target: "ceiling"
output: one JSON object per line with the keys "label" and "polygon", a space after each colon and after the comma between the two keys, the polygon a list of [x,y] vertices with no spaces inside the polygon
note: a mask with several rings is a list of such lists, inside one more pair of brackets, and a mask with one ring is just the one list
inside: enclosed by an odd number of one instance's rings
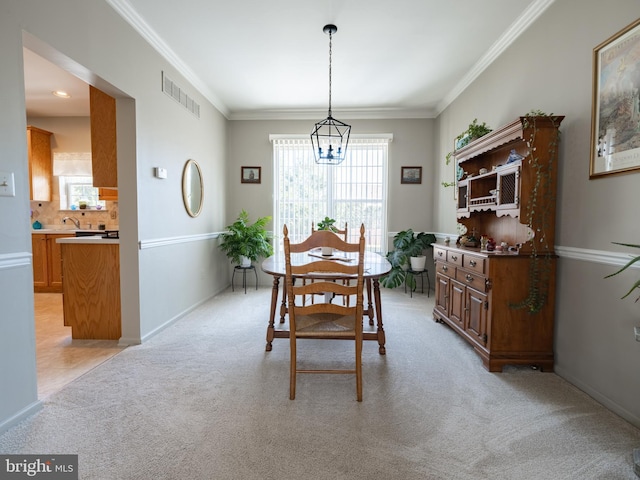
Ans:
{"label": "ceiling", "polygon": [[[109,4],[229,119],[314,118],[326,116],[329,96],[329,36],[323,33],[324,24],[333,23],[339,28],[332,41],[332,107],[335,118],[431,118],[436,116],[555,0],[393,0],[234,0],[106,0]],[[84,82],[25,49],[25,78],[27,113],[34,116],[88,115],[88,87]],[[73,96],[70,100],[59,99],[50,94],[54,90],[65,90]]]}

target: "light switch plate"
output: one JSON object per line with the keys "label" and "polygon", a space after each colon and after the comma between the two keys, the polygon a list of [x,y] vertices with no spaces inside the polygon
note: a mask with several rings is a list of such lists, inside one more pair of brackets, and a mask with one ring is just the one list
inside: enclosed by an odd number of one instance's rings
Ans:
{"label": "light switch plate", "polygon": [[13,172],[0,172],[0,196],[15,196],[15,189],[14,176]]}

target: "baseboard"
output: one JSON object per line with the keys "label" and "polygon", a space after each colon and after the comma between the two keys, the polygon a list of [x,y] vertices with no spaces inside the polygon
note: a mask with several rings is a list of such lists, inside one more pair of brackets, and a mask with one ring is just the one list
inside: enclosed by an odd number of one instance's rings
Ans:
{"label": "baseboard", "polygon": [[10,417],[1,423],[0,424],[0,435],[7,431],[14,426],[25,420],[27,418],[33,415],[43,408],[42,402],[38,400],[32,403],[14,415]]}
{"label": "baseboard", "polygon": [[585,384],[578,379],[568,373],[561,367],[556,364],[554,367],[554,372],[561,377],[576,387],[584,392],[611,411],[624,419],[636,427],[640,428],[640,417],[637,416],[602,394],[598,391]]}

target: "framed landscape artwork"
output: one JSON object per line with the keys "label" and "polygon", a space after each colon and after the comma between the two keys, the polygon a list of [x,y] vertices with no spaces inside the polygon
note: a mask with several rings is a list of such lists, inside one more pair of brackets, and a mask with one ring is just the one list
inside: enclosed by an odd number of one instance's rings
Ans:
{"label": "framed landscape artwork", "polygon": [[401,167],[401,184],[422,184],[422,167]]}
{"label": "framed landscape artwork", "polygon": [[598,46],[593,50],[593,92],[592,109],[590,178],[595,178],[610,174],[640,170],[640,74],[637,66],[640,58],[640,18]]}
{"label": "framed landscape artwork", "polygon": [[243,166],[241,169],[241,183],[257,183],[257,184],[261,183],[261,167],[247,167]]}

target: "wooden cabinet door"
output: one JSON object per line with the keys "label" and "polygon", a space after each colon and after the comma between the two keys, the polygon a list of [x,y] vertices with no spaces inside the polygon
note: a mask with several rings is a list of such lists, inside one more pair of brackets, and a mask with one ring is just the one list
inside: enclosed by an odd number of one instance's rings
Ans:
{"label": "wooden cabinet door", "polygon": [[455,280],[451,279],[450,282],[450,311],[449,316],[450,320],[456,323],[461,329],[465,328],[464,322],[465,320],[465,293],[466,289],[465,285]]}
{"label": "wooden cabinet door", "polygon": [[34,288],[43,288],[48,286],[47,243],[46,234],[32,234],[32,260],[33,272]]}
{"label": "wooden cabinet door", "polygon": [[112,201],[118,201],[118,191],[117,189],[105,188],[99,188],[99,199],[101,200]]}
{"label": "wooden cabinet door", "polygon": [[27,126],[27,133],[28,159],[30,186],[30,200],[51,201],[52,183],[52,168],[51,137],[52,133],[32,126]]}
{"label": "wooden cabinet door", "polygon": [[466,332],[470,335],[473,340],[481,346],[486,347],[487,341],[487,322],[488,310],[487,295],[471,288],[466,288],[466,293],[465,298],[467,318]]}
{"label": "wooden cabinet door", "polygon": [[74,235],[60,234],[52,234],[47,236],[48,268],[49,266],[49,286],[53,288],[55,291],[62,292],[62,269],[61,246],[55,241],[59,238],[64,238],[73,236]]}
{"label": "wooden cabinet door", "polygon": [[498,204],[496,214],[498,216],[510,215],[516,218],[520,213],[519,203],[520,205],[520,162],[509,167],[503,168],[498,174],[497,182],[498,196]]}
{"label": "wooden cabinet door", "polygon": [[449,294],[449,283],[450,279],[446,276],[436,271],[435,288],[435,309],[440,312],[443,316],[448,317],[448,312],[449,304],[448,300]]}
{"label": "wooden cabinet door", "polygon": [[114,98],[90,85],[90,120],[93,179],[93,187],[106,187],[117,188],[117,148],[116,125],[116,103]]}

